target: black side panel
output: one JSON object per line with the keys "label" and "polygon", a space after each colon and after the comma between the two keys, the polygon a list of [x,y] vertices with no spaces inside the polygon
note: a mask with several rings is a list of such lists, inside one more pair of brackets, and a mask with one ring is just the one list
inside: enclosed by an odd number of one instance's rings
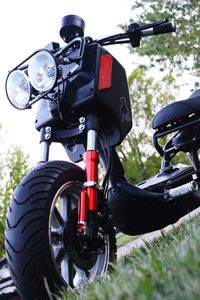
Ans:
{"label": "black side panel", "polygon": [[[103,90],[97,90],[96,99],[97,103],[101,103],[104,107],[104,112],[102,112],[102,115],[105,116],[110,120],[111,114],[106,116],[106,109],[109,109],[111,113],[115,116],[115,122],[116,120],[115,126],[119,129],[120,135],[119,139],[116,143],[111,145],[117,145],[121,143],[131,129],[132,127],[132,115],[130,99],[126,73],[122,65],[113,57],[112,72],[112,81],[111,88]],[[102,48],[101,55],[110,54],[106,50]],[[105,122],[105,117],[104,117],[102,122]],[[114,125],[110,123],[110,128],[112,128],[111,125]]]}
{"label": "black side panel", "polygon": [[194,193],[176,200],[176,201],[165,202],[161,197],[156,197],[154,193],[147,192],[135,187],[128,183],[120,183],[110,189],[108,196],[109,205],[112,211],[114,224],[119,230],[126,234],[131,235],[136,235],[145,233],[157,230],[163,228],[168,225],[175,223],[181,217],[200,206],[200,192],[194,192]]}
{"label": "black side panel", "polygon": [[[130,105],[129,91],[127,81],[126,72],[119,62],[106,50],[97,44],[92,44],[86,46],[84,59],[81,71],[74,79],[72,79],[66,91],[65,100],[67,102],[71,101],[71,109],[76,114],[88,115],[90,113],[96,114],[99,118],[101,129],[108,138],[111,145],[114,146],[120,144],[122,140],[126,137],[132,126],[131,103]],[[106,88],[101,89],[99,88],[100,66],[101,56],[105,55],[110,55],[112,58],[111,86]]]}

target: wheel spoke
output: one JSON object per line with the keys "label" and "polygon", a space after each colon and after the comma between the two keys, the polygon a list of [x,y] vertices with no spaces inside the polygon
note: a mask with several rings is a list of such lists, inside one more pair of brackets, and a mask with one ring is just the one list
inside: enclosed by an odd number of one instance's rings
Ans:
{"label": "wheel spoke", "polygon": [[51,227],[51,240],[53,245],[57,245],[57,246],[61,245],[63,236],[62,235],[62,229],[61,227],[57,228],[55,227]]}
{"label": "wheel spoke", "polygon": [[65,256],[62,262],[61,263],[61,274],[63,278],[66,282],[67,283],[71,286],[70,287],[74,288],[75,287],[74,284],[74,276],[75,272],[74,265],[71,259],[66,255]]}
{"label": "wheel spoke", "polygon": [[60,213],[57,207],[55,207],[54,210],[54,215],[57,221],[61,227],[63,227],[65,223],[63,218]]}
{"label": "wheel spoke", "polygon": [[63,247],[58,247],[57,254],[55,256],[56,261],[58,265],[62,264],[62,261],[65,259],[66,253]]}
{"label": "wheel spoke", "polygon": [[88,280],[89,273],[87,272],[88,273],[86,276],[86,272],[83,270],[82,270],[76,266],[75,267],[76,274],[74,278],[74,283],[75,287],[79,287],[78,286],[86,284]]}
{"label": "wheel spoke", "polygon": [[66,223],[70,215],[71,207],[70,201],[67,196],[66,194],[62,194],[60,197],[60,214],[62,218]]}

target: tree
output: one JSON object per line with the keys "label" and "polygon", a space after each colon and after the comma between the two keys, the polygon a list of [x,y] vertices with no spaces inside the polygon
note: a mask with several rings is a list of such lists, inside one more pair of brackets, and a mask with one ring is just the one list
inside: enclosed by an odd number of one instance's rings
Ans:
{"label": "tree", "polygon": [[[152,133],[150,127],[150,122],[154,114],[162,107],[174,100],[177,91],[173,77],[179,75],[183,75],[183,70],[188,76],[189,72],[193,75],[199,74],[200,68],[200,53],[199,49],[200,37],[200,1],[189,1],[183,0],[171,1],[167,0],[163,1],[159,0],[137,0],[133,2],[132,9],[136,17],[133,21],[142,25],[165,19],[166,17],[177,24],[177,31],[174,35],[170,34],[165,34],[154,37],[143,38],[141,42],[141,47],[129,50],[135,53],[139,56],[137,66],[139,67],[134,70],[129,79],[130,92],[133,110],[133,129],[125,141],[119,148],[119,152],[122,158],[129,180],[135,183],[144,179],[159,171],[160,163],[160,159],[158,155],[150,145]],[[174,162],[178,161],[181,156],[182,162],[188,161],[181,154],[174,157]],[[179,81],[179,86],[185,84],[182,77]],[[157,75],[158,80],[150,75],[152,72]],[[191,81],[189,86],[193,88]],[[195,86],[198,87],[198,81]],[[189,81],[187,77],[186,81]]]}
{"label": "tree", "polygon": [[167,0],[163,1],[159,0],[136,0],[132,6],[132,10],[137,13],[137,20],[133,20],[140,24],[144,24],[160,20],[162,20],[166,17],[177,24],[177,30],[173,37],[169,34],[166,34],[150,38],[144,38],[142,41],[142,45],[138,50],[138,55],[147,56],[150,60],[151,66],[159,65],[161,70],[171,69],[171,70],[175,68],[179,75],[182,75],[183,70],[189,70],[194,75],[199,74],[200,70],[200,15],[200,0],[189,0],[191,1],[183,0],[171,1]]}
{"label": "tree", "polygon": [[[133,127],[127,138],[118,148],[118,152],[121,158],[126,171],[126,175],[129,180],[134,183],[137,183],[159,172],[161,162],[161,158],[152,146],[151,139],[153,132],[151,129],[151,121],[155,113],[162,107],[175,99],[175,92],[178,88],[175,84],[173,76],[168,74],[157,80],[153,77],[147,74],[144,68],[138,67],[132,73],[129,78],[129,88],[132,105]],[[185,158],[182,162],[186,162]]]}
{"label": "tree", "polygon": [[11,149],[5,153],[0,153],[0,158],[1,156],[0,163],[0,257],[4,256],[4,234],[7,210],[9,205],[9,201],[12,193],[22,177],[28,172],[29,168],[28,160],[28,156],[25,156],[19,146],[11,146]]}

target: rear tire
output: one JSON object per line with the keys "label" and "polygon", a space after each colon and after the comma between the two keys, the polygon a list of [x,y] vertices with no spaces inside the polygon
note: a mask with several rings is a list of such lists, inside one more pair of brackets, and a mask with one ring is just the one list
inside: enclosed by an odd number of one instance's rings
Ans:
{"label": "rear tire", "polygon": [[22,180],[14,192],[10,204],[7,216],[6,233],[6,246],[7,260],[14,283],[22,299],[48,299],[48,293],[56,293],[63,287],[77,288],[93,281],[98,277],[102,277],[107,272],[109,261],[115,260],[116,256],[116,245],[115,232],[112,226],[108,233],[101,236],[104,243],[104,251],[101,253],[95,253],[84,251],[81,247],[76,235],[77,217],[79,194],[85,180],[85,174],[83,170],[74,164],[62,161],[54,161],[45,163],[37,167],[26,176]]}

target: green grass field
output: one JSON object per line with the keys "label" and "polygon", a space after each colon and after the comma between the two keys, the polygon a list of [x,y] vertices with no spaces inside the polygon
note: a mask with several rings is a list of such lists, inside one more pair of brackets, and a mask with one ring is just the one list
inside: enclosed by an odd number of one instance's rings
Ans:
{"label": "green grass field", "polygon": [[118,248],[123,246],[128,243],[138,238],[140,236],[132,236],[126,235],[120,232],[119,233],[118,232],[116,236],[117,240],[117,246]]}
{"label": "green grass field", "polygon": [[105,278],[98,281],[85,288],[80,289],[75,292],[65,292],[61,299],[102,300],[124,300],[128,299],[133,300],[165,300],[200,300],[200,215],[182,224],[165,235],[139,249],[134,250],[131,254],[118,261],[114,267],[114,272]]}

